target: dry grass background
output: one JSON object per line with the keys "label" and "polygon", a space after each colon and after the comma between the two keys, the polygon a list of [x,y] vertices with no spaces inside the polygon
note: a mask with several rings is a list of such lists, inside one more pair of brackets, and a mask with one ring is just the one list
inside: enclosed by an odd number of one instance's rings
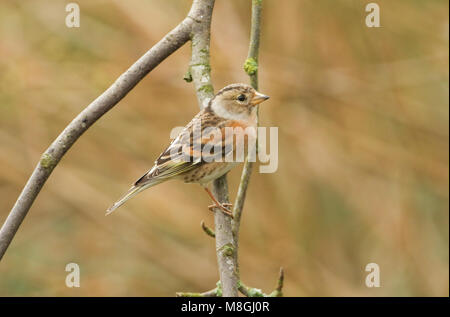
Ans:
{"label": "dry grass background", "polygon": [[[380,0],[382,28],[367,28],[364,23],[366,1],[353,0],[287,1],[265,0],[260,75],[260,90],[273,98],[261,109],[262,126],[279,126],[279,170],[273,174],[253,173],[241,229],[241,271],[245,283],[270,291],[274,286],[279,266],[286,267],[286,296],[449,296],[449,178],[448,1]],[[214,219],[206,207],[210,200],[200,187],[171,181],[142,193],[113,215],[105,218],[104,211],[148,168],[167,142],[171,128],[186,124],[198,110],[192,86],[181,80],[188,66],[190,50],[187,45],[157,68],[115,108],[90,129],[68,153],[46,184],[0,265],[0,295],[53,296],[172,296],[177,291],[202,291],[212,288],[218,278],[213,240],[204,235],[199,226],[202,219],[212,226]],[[70,120],[115,80],[124,70],[184,17],[191,3],[187,0],[77,1],[81,8],[81,29],[69,29],[64,26],[66,0],[17,1],[3,0],[0,6],[0,220],[4,220],[42,152]],[[215,89],[233,82],[248,82],[241,68],[247,52],[251,1],[217,0],[212,24],[212,66]],[[381,289],[367,289],[364,284],[366,263],[377,262],[381,268]],[[70,289],[65,286],[65,264],[75,262],[81,266],[81,289]],[[241,169],[230,173],[231,198],[235,195]]]}

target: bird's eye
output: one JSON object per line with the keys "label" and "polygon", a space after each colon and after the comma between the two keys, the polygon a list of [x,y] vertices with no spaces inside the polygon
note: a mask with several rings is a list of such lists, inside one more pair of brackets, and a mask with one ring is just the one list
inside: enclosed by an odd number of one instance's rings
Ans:
{"label": "bird's eye", "polygon": [[243,94],[242,94],[238,96],[237,99],[238,100],[242,102],[246,100],[246,96]]}

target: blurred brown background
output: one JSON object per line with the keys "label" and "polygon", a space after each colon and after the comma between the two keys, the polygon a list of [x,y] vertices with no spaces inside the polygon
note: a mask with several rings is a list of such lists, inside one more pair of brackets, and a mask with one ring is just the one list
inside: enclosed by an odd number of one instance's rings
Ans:
{"label": "blurred brown background", "polygon": [[[365,27],[365,0],[280,1],[265,0],[260,61],[260,90],[272,97],[261,109],[261,125],[279,127],[279,168],[275,174],[253,174],[241,226],[240,257],[243,282],[269,292],[274,288],[279,266],[286,270],[286,296],[449,296],[449,176],[448,1],[379,0],[382,28]],[[212,226],[214,218],[206,208],[210,201],[200,187],[169,181],[139,195],[114,214],[105,218],[105,210],[149,167],[168,141],[171,128],[186,124],[198,110],[192,85],[183,81],[191,53],[187,44],[151,73],[120,104],[98,122],[75,144],[48,180],[0,265],[0,295],[53,296],[173,296],[176,291],[203,291],[213,288],[218,278],[214,242],[199,229],[201,220]],[[14,1],[0,2],[0,221],[3,222],[43,151],[74,116],[106,89],[120,74],[187,14],[191,0],[139,0],[128,1],[80,0],[81,28],[72,30],[65,26],[65,0]],[[212,74],[216,90],[232,82],[248,82],[242,66],[247,54],[251,0],[217,0],[212,24]],[[81,265],[81,288],[70,289],[65,286],[65,265],[71,261]],[[374,261],[381,267],[381,288],[370,289],[365,286],[365,266]],[[229,173],[231,197],[235,197],[241,168]]]}

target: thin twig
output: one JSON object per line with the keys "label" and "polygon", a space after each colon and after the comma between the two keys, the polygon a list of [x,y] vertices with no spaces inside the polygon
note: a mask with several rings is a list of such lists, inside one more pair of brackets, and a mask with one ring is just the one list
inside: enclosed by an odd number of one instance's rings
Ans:
{"label": "thin twig", "polygon": [[272,293],[268,294],[263,293],[261,289],[254,288],[246,286],[245,284],[240,281],[238,284],[238,288],[239,290],[244,296],[249,297],[282,297],[283,295],[282,291],[284,280],[284,272],[283,268],[280,268],[279,277],[277,281],[277,287]]}
{"label": "thin twig", "polygon": [[[258,88],[258,64],[260,40],[261,28],[262,0],[252,0],[252,12],[251,29],[249,49],[247,58],[244,64],[244,70],[249,76],[252,87],[257,90]],[[249,181],[253,167],[253,163],[249,161],[247,157],[244,163],[243,171],[241,175],[240,183],[233,211],[234,219],[232,223],[233,235],[236,248],[234,252],[235,261],[238,265],[238,257],[239,235],[240,224]],[[279,277],[276,289],[269,295],[264,294],[260,289],[245,286],[240,280],[238,286],[239,291],[245,296],[250,297],[271,296],[275,297],[282,296],[282,290],[284,278],[284,272],[281,267]],[[258,107],[257,119],[259,118],[259,109]],[[237,271],[239,276],[239,268],[237,265]]]}
{"label": "thin twig", "polygon": [[215,238],[215,232],[205,224],[204,220],[201,221],[201,226],[204,232],[209,236]]}
{"label": "thin twig", "polygon": [[217,297],[217,288],[213,288],[215,289],[201,293],[189,292],[177,292],[176,295],[178,297]]}
{"label": "thin twig", "polygon": [[282,291],[284,284],[284,270],[281,266],[279,273],[279,277],[277,282],[277,286],[275,290],[268,296],[272,297],[282,297],[283,295]]}
{"label": "thin twig", "polygon": [[263,0],[252,0],[252,9],[251,28],[249,48],[247,59],[244,64],[244,69],[249,76],[251,85],[257,90],[258,88],[258,66],[260,42],[261,26],[262,4]]}
{"label": "thin twig", "polygon": [[245,296],[247,297],[251,297],[249,291],[248,292],[248,288],[249,287],[245,286],[241,281],[238,286],[238,290]]}
{"label": "thin twig", "polygon": [[245,296],[248,297],[266,297],[269,295],[264,294],[261,289],[254,288],[246,286],[246,285],[241,282],[239,282],[238,288],[241,293]]}
{"label": "thin twig", "polygon": [[[261,27],[261,22],[262,0],[252,0],[252,10],[251,29],[249,49],[247,59],[244,65],[244,69],[250,77],[250,81],[253,88],[258,89],[258,61]],[[253,167],[253,163],[249,161],[247,157],[244,163],[243,171],[241,175],[241,178],[233,210],[234,219],[232,223],[233,229],[232,227],[234,241],[236,246],[235,255],[235,262],[238,263],[238,249],[240,222],[250,177]],[[237,267],[238,273],[240,269]]]}
{"label": "thin twig", "polygon": [[202,293],[190,292],[177,292],[176,295],[178,297],[222,297],[222,290],[221,283],[219,280],[216,284],[216,288],[213,289]]}

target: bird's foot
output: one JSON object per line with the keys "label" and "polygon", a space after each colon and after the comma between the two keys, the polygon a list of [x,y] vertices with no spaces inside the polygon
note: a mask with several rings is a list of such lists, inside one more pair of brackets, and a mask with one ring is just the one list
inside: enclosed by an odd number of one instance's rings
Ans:
{"label": "bird's foot", "polygon": [[230,207],[233,205],[230,203],[220,203],[218,204],[213,204],[208,206],[208,209],[213,212],[214,212],[214,208],[218,208],[226,215],[232,218],[232,219],[234,218],[233,215],[232,211],[228,208],[226,207]]}

